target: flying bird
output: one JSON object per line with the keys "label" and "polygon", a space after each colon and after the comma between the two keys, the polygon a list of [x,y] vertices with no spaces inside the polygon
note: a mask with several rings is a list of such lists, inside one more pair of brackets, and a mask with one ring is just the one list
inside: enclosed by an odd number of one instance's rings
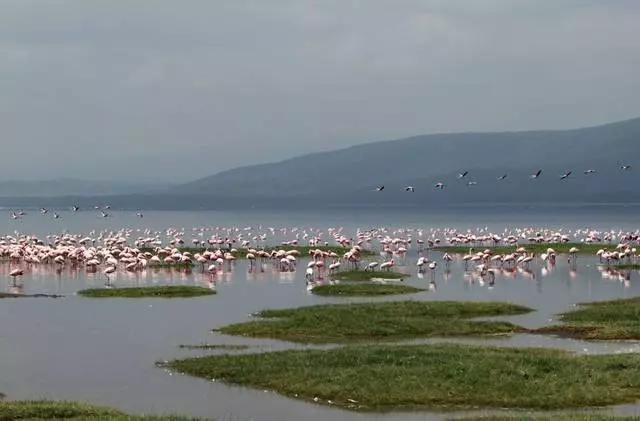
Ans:
{"label": "flying bird", "polygon": [[434,187],[438,189],[444,189],[445,185],[443,182],[439,182],[435,184]]}
{"label": "flying bird", "polygon": [[625,164],[626,165],[621,165],[621,167],[619,167],[623,170],[627,170],[631,169],[632,166],[631,165]]}
{"label": "flying bird", "polygon": [[384,185],[383,185],[376,187],[376,191],[380,191],[384,190]]}
{"label": "flying bird", "polygon": [[586,175],[596,173],[596,170],[594,169],[588,169],[584,171],[585,176]]}
{"label": "flying bird", "polygon": [[507,178],[507,174],[505,174],[497,178],[499,180],[503,180]]}
{"label": "flying bird", "polygon": [[468,176],[468,171],[464,171],[464,172],[458,174],[458,177],[461,179],[465,177],[467,174]]}
{"label": "flying bird", "polygon": [[75,212],[79,211],[79,206],[75,205],[73,205],[72,208],[73,212]]}
{"label": "flying bird", "polygon": [[412,186],[406,186],[405,189],[405,191],[410,192],[414,192],[414,187]]}
{"label": "flying bird", "polygon": [[542,171],[540,168],[536,173],[530,176],[531,179],[536,179],[541,175]]}
{"label": "flying bird", "polygon": [[477,184],[477,182],[473,181],[469,181],[467,184],[467,186],[473,186]]}
{"label": "flying bird", "polygon": [[560,177],[560,180],[563,180],[569,177],[572,173],[572,171],[568,171]]}

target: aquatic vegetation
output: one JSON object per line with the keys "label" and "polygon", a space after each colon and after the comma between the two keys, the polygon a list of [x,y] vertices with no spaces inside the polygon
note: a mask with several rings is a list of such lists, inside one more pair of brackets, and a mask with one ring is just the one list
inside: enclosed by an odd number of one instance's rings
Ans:
{"label": "aquatic vegetation", "polygon": [[640,397],[640,354],[581,356],[555,350],[501,348],[442,344],[438,345],[378,345],[338,347],[328,350],[293,350],[254,354],[210,356],[169,362],[168,367],[178,372],[231,384],[271,390],[290,397],[361,411],[391,411],[429,409],[450,410],[472,408],[514,408],[553,409],[601,406],[637,401]]}
{"label": "aquatic vegetation", "polygon": [[640,416],[618,416],[601,413],[594,413],[578,412],[576,413],[571,413],[547,415],[536,416],[530,415],[523,415],[516,413],[509,415],[491,415],[476,417],[449,418],[450,421],[640,421]]}
{"label": "aquatic vegetation", "polygon": [[191,297],[216,294],[216,291],[205,287],[182,285],[167,285],[163,286],[135,287],[119,288],[101,288],[87,289],[78,291],[78,295],[89,297],[118,297],[135,298],[158,297],[170,298],[175,297],[179,298],[186,297]]}
{"label": "aquatic vegetation", "polygon": [[158,416],[129,415],[117,410],[105,407],[74,402],[58,401],[0,401],[0,420],[5,421],[21,420],[25,421],[56,420],[84,421],[88,420],[95,421],[181,421],[196,420],[195,418],[183,417],[174,415]]}
{"label": "aquatic vegetation", "polygon": [[179,348],[193,350],[199,349],[202,350],[231,350],[229,351],[238,350],[243,350],[251,348],[249,345],[229,344],[210,344],[202,343],[204,344],[191,345],[187,344],[183,344],[179,345]]}
{"label": "aquatic vegetation", "polygon": [[261,319],[229,325],[216,330],[225,334],[269,338],[306,343],[341,343],[371,341],[396,341],[406,339],[445,336],[473,336],[497,334],[507,334],[523,331],[523,328],[506,321],[477,321],[469,319],[481,317],[515,315],[531,312],[530,308],[508,303],[440,301],[435,302],[413,301],[393,301],[389,302],[340,304],[310,306],[291,309],[265,310],[255,314]]}
{"label": "aquatic vegetation", "polygon": [[560,314],[562,324],[545,327],[537,329],[537,333],[554,334],[590,340],[623,340],[640,339],[640,297],[608,301],[581,303],[577,309]]}
{"label": "aquatic vegetation", "polygon": [[412,275],[391,271],[378,271],[360,270],[357,269],[353,270],[347,270],[338,272],[330,276],[335,279],[350,281],[370,281],[373,279],[403,279],[411,276]]}
{"label": "aquatic vegetation", "polygon": [[326,284],[313,287],[312,292],[314,294],[324,296],[379,296],[403,294],[409,294],[424,291],[424,289],[414,287],[405,285],[400,285],[373,283],[342,283],[330,285]]}

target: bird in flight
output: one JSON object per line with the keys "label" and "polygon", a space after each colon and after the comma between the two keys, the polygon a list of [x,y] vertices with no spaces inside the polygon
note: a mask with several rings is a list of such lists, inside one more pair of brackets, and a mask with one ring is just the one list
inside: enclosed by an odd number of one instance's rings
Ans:
{"label": "bird in flight", "polygon": [[384,190],[384,185],[383,185],[376,187],[376,191],[380,191]]}
{"label": "bird in flight", "polygon": [[563,180],[569,177],[572,173],[572,171],[568,171],[560,177],[560,180]]}
{"label": "bird in flight", "polygon": [[623,170],[627,170],[631,169],[632,166],[627,164],[623,165],[621,165],[621,169]]}
{"label": "bird in flight", "polygon": [[72,208],[73,211],[75,212],[79,211],[79,206],[75,205],[73,205]]}
{"label": "bird in flight", "polygon": [[467,184],[467,186],[473,186],[477,184],[477,182],[473,181],[469,181]]}
{"label": "bird in flight", "polygon": [[405,191],[410,192],[414,192],[414,187],[412,186],[406,186],[405,189]]}
{"label": "bird in flight", "polygon": [[530,176],[532,179],[536,179],[541,175],[542,171],[540,168],[536,173]]}
{"label": "bird in flight", "polygon": [[588,169],[584,171],[585,176],[586,175],[596,173],[596,170],[594,169]]}
{"label": "bird in flight", "polygon": [[464,172],[458,174],[458,177],[461,179],[465,177],[467,174],[468,176],[468,171],[464,171]]}
{"label": "bird in flight", "polygon": [[497,178],[499,180],[503,180],[507,178],[507,174],[505,174]]}
{"label": "bird in flight", "polygon": [[435,184],[434,187],[438,189],[444,189],[445,184],[443,182],[439,182]]}

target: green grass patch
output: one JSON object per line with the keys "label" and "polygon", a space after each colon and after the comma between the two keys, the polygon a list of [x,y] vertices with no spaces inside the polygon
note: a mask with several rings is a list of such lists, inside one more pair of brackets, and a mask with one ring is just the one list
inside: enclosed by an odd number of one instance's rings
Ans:
{"label": "green grass patch", "polygon": [[410,277],[411,275],[401,273],[392,271],[377,271],[359,270],[347,270],[338,272],[332,275],[332,278],[342,280],[355,282],[364,281],[370,281],[373,279],[402,279]]}
{"label": "green grass patch", "polygon": [[78,291],[78,295],[89,297],[119,297],[134,298],[157,297],[173,298],[190,297],[208,295],[212,295],[217,292],[205,287],[181,285],[166,285],[164,286],[136,287],[137,288],[97,288]]}
{"label": "green grass patch", "polygon": [[136,420],[177,421],[195,420],[194,418],[190,418],[171,415],[165,416],[143,416],[129,415],[117,410],[104,407],[73,402],[57,401],[2,401],[0,404],[0,421],[12,421],[16,420],[27,421],[45,420],[100,421],[132,421]]}
{"label": "green grass patch", "polygon": [[601,266],[613,269],[624,270],[640,270],[640,264],[616,264],[606,265],[602,264],[604,265],[599,265]]}
{"label": "green grass patch", "polygon": [[190,269],[196,266],[195,265],[194,263],[188,263],[178,262],[176,263],[159,263],[151,264],[147,267],[150,268],[171,268],[186,269]]}
{"label": "green grass patch", "polygon": [[553,409],[601,406],[634,402],[640,399],[640,354],[581,356],[560,351],[544,349],[518,349],[442,344],[393,346],[377,345],[340,347],[328,350],[294,350],[256,354],[212,356],[179,360],[168,363],[170,369],[203,378],[220,380],[232,384],[276,391],[284,395],[326,404],[363,411],[390,411],[427,409],[454,410],[473,408],[522,408],[548,410]]}
{"label": "green grass patch", "polygon": [[316,286],[312,289],[312,293],[321,296],[380,296],[404,294],[409,294],[424,291],[424,289],[404,285],[382,284],[376,283],[342,283],[344,284],[324,285],[320,285]]}
{"label": "green grass patch", "polygon": [[545,327],[536,330],[537,333],[554,334],[589,340],[631,340],[640,339],[640,297],[599,302],[581,303],[579,308],[561,314],[560,319],[564,324]]}
{"label": "green grass patch", "polygon": [[477,246],[471,247],[467,245],[453,246],[439,246],[434,248],[434,250],[451,253],[462,254],[468,254],[470,249],[474,253],[487,249],[491,249],[494,254],[506,254],[515,252],[517,248],[523,247],[527,252],[536,254],[545,253],[548,248],[553,248],[558,254],[569,253],[570,248],[575,247],[579,249],[578,254],[595,254],[598,250],[606,248],[611,250],[615,248],[616,244],[559,243],[533,243],[531,244],[524,244],[517,246],[499,246],[495,247],[489,246]]}
{"label": "green grass patch", "polygon": [[193,350],[198,350],[196,349],[205,350],[227,350],[231,351],[244,350],[251,348],[249,345],[227,344],[199,344],[195,345],[185,344],[181,344],[178,348]]}
{"label": "green grass patch", "polygon": [[606,414],[588,413],[582,412],[580,413],[557,414],[540,416],[511,414],[513,415],[493,415],[473,417],[450,418],[449,421],[640,421],[640,416],[617,416]]}
{"label": "green grass patch", "polygon": [[478,317],[501,316],[527,313],[533,310],[527,307],[506,303],[441,301],[437,302],[415,301],[394,301],[388,302],[321,305],[287,309],[265,310],[257,314],[261,319],[229,325],[216,330],[225,334],[277,339],[305,343],[342,343],[368,341],[393,341],[417,338],[453,336],[475,336],[495,334],[508,334],[525,330],[507,321],[475,321],[469,319]]}

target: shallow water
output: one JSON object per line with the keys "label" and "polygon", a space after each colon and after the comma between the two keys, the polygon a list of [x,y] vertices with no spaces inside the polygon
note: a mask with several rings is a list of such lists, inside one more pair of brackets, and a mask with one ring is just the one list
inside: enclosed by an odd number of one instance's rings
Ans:
{"label": "shallow water", "polygon": [[[257,345],[260,351],[304,346],[272,341],[230,337],[209,332],[212,328],[247,319],[251,313],[263,309],[363,300],[359,299],[316,297],[306,290],[304,279],[305,259],[300,259],[297,271],[281,273],[266,264],[264,272],[256,270],[249,272],[247,262],[237,261],[231,270],[217,277],[217,295],[190,299],[90,299],[73,295],[78,289],[104,285],[104,275],[66,267],[57,272],[52,266],[34,267],[23,276],[21,293],[63,293],[63,298],[0,299],[0,351],[0,390],[12,399],[52,398],[77,400],[110,405],[131,412],[173,412],[197,416],[239,420],[289,420],[304,418],[308,420],[409,420],[442,419],[444,415],[435,413],[359,414],[283,398],[274,393],[228,386],[176,374],[154,366],[155,361],[212,353],[208,351],[179,349],[179,344],[224,343]],[[544,269],[537,259],[529,271],[519,270],[497,274],[493,288],[480,278],[465,271],[462,260],[453,261],[448,274],[441,263],[435,274],[435,289],[393,299],[510,301],[533,307],[539,311],[509,319],[530,328],[549,324],[556,314],[579,302],[636,296],[640,290],[639,273],[635,271],[617,274],[600,271],[595,257],[580,256],[576,270],[572,270],[564,259],[559,258],[556,267]],[[143,219],[117,214],[107,221],[88,213],[64,214],[64,221],[82,215],[64,228],[73,232],[126,226],[159,229],[169,227],[171,218],[186,227],[218,223],[222,226],[260,224],[258,214],[248,218],[217,215],[213,213],[147,213]],[[516,335],[509,338],[448,340],[458,342],[508,346],[555,347],[583,353],[638,352],[640,342],[594,343],[533,335]],[[118,286],[165,284],[209,285],[211,277],[195,267],[191,272],[174,269],[150,269],[134,275],[120,270],[112,281]],[[34,211],[21,222],[21,232],[37,232],[41,235],[60,231],[51,226],[60,220],[43,222]],[[343,221],[318,217],[311,225],[325,229],[340,221],[351,230],[375,219],[376,214],[345,217]],[[405,283],[427,288],[431,275],[416,276],[417,251],[410,250],[403,270],[413,275]],[[621,229],[632,229],[636,214],[620,212],[629,217],[614,219],[614,215],[581,216],[606,227],[605,217],[617,222]],[[303,221],[304,215],[261,215],[271,225],[288,226]],[[8,273],[12,265],[3,262],[0,266],[0,289],[14,292]],[[456,226],[456,214],[448,220],[440,214],[439,226]],[[418,224],[419,215],[409,215],[406,223],[428,228],[429,223]],[[637,406],[619,406],[623,413],[637,413]],[[397,226],[404,226],[403,214],[396,214]],[[379,225],[392,220],[394,215],[385,215]],[[5,233],[15,221],[3,221]],[[552,223],[562,224],[557,215]],[[114,224],[108,228],[99,224]]]}

